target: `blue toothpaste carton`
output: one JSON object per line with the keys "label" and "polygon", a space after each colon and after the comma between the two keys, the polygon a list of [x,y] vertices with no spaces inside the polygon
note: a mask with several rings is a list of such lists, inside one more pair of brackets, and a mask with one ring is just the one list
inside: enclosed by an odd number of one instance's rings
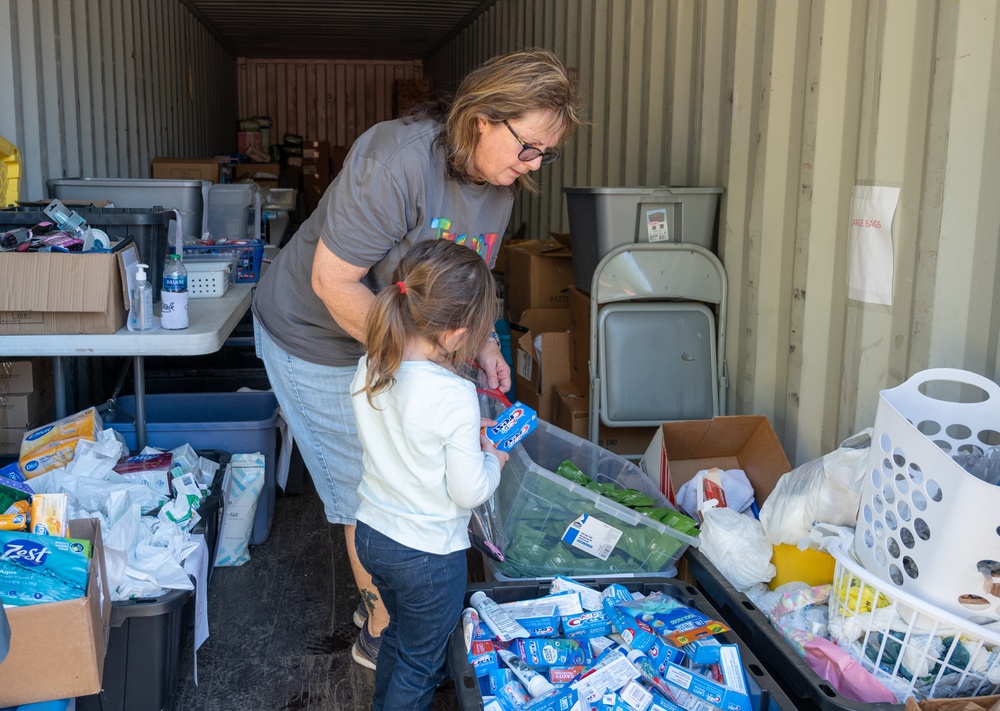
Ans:
{"label": "blue toothpaste carton", "polygon": [[518,401],[497,416],[495,425],[484,428],[484,432],[487,437],[494,445],[497,450],[507,452],[538,426],[537,412]]}
{"label": "blue toothpaste carton", "polygon": [[610,619],[604,610],[592,610],[572,615],[561,617],[565,637],[571,638],[590,638],[604,636],[611,633],[613,629]]}
{"label": "blue toothpaste carton", "polygon": [[588,664],[593,661],[589,649],[589,645],[573,639],[559,638],[527,639],[517,638],[510,645],[510,649],[535,670],[546,670],[552,666],[563,667]]}

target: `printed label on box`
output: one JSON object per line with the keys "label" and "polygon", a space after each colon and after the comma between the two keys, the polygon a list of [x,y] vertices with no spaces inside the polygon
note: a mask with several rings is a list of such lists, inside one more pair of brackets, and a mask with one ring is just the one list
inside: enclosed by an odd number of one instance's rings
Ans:
{"label": "printed label on box", "polygon": [[603,560],[608,559],[621,535],[622,531],[584,513],[570,524],[562,538],[563,542],[575,547]]}
{"label": "printed label on box", "polygon": [[526,380],[530,381],[532,377],[533,367],[533,359],[526,351],[519,349],[518,351],[517,364],[517,375]]}
{"label": "printed label on box", "polygon": [[669,241],[668,226],[666,219],[666,209],[655,209],[646,211],[646,217],[649,242]]}

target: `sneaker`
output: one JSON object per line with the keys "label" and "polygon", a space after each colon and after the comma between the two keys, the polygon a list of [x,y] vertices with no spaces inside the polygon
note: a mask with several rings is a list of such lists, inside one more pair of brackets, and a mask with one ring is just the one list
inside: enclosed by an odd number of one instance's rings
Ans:
{"label": "sneaker", "polygon": [[367,631],[367,624],[361,628],[357,639],[352,648],[352,657],[356,662],[365,667],[374,670],[376,667],[377,657],[380,649],[381,637],[374,637]]}
{"label": "sneaker", "polygon": [[357,609],[353,612],[353,623],[359,628],[363,628],[365,625],[369,615],[368,609],[367,608],[363,601],[359,601]]}

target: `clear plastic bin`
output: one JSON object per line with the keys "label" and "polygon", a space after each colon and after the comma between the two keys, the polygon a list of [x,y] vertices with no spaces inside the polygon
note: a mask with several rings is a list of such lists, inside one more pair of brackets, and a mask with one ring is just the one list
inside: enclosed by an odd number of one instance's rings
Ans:
{"label": "clear plastic bin", "polygon": [[[511,452],[511,459],[505,467],[496,495],[506,561],[496,564],[495,570],[507,579],[550,578],[557,574],[575,576],[626,576],[669,572],[688,546],[697,544],[697,540],[595,492],[554,473],[562,461],[569,459],[588,477],[598,483],[613,483],[618,488],[634,489],[652,499],[656,507],[673,508],[640,469],[632,462],[541,420],[538,428]],[[584,514],[595,518],[622,533],[605,560],[561,541],[571,523]]]}
{"label": "clear plastic bin", "polygon": [[254,184],[232,184],[212,185],[208,194],[207,217],[207,229],[212,238],[218,240],[243,240],[257,235],[248,235],[251,209],[255,202],[257,190]]}

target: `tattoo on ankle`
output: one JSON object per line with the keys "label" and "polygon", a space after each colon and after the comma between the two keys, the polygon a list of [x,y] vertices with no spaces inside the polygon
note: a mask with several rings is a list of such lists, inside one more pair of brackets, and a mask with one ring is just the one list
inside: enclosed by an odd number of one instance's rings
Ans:
{"label": "tattoo on ankle", "polygon": [[370,615],[373,615],[376,603],[379,599],[377,593],[365,588],[360,591],[365,605]]}

